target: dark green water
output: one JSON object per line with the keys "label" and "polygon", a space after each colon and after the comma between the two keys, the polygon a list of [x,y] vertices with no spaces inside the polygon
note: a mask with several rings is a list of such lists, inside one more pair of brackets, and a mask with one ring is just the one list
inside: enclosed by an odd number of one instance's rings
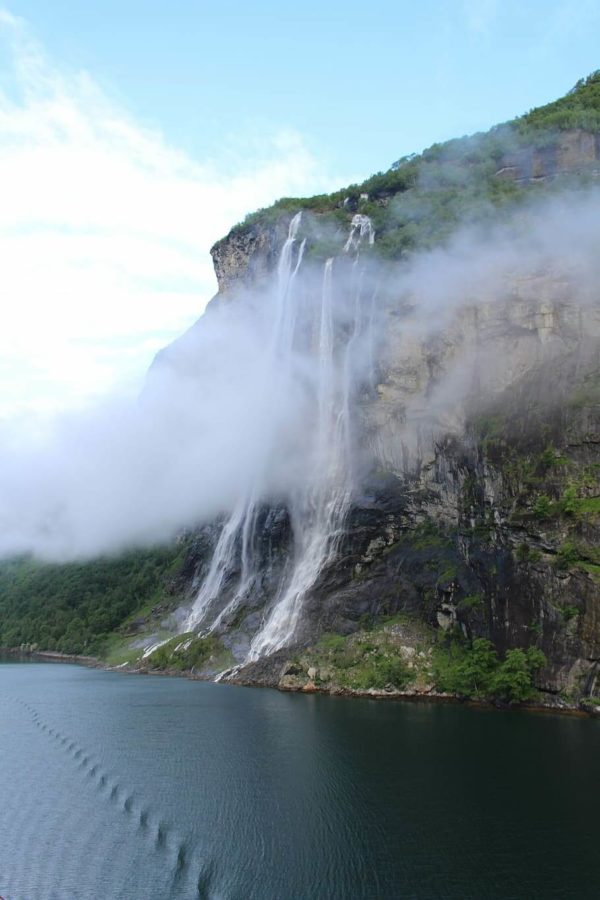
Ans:
{"label": "dark green water", "polygon": [[600,722],[515,712],[501,713],[452,706],[381,703],[295,695],[162,678],[142,678],[55,664],[0,663],[0,894],[7,900],[167,900],[171,898],[298,900],[317,898],[477,898],[597,898],[600,894]]}

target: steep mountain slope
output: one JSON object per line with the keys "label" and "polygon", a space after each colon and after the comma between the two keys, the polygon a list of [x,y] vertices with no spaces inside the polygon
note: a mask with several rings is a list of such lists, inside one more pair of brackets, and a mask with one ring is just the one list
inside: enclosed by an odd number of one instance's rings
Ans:
{"label": "steep mountain slope", "polygon": [[[360,469],[340,534],[323,555],[316,579],[302,594],[297,621],[283,647],[262,643],[273,653],[251,654],[297,555],[298,524],[289,503],[262,497],[252,510],[251,529],[256,565],[251,590],[238,593],[244,567],[243,538],[232,537],[227,571],[222,573],[211,619],[186,618],[211,572],[224,523],[216,522],[189,535],[173,607],[184,597],[180,616],[139,617],[122,628],[120,644],[130,659],[176,630],[189,629],[146,656],[141,665],[189,669],[210,674],[238,664],[228,677],[246,682],[310,689],[446,689],[465,694],[523,700],[534,676],[540,689],[573,702],[595,696],[600,647],[600,284],[590,267],[599,233],[593,189],[600,176],[600,75],[595,73],[560,100],[487,133],[439,145],[343,192],[305,200],[287,199],[250,216],[212,249],[220,290],[213,304],[240,304],[272,280],[291,232],[291,217],[303,209],[302,225],[289,249],[319,271],[327,258],[342,259],[350,230],[370,221],[377,239],[350,247],[365,263],[364,283],[376,286],[378,331],[375,363],[353,398],[353,424]],[[159,356],[157,367],[194,370],[194,335],[204,326],[201,319],[193,331]],[[338,294],[348,294],[355,269],[341,261]],[[560,241],[551,241],[539,225],[545,215],[549,231],[572,216]],[[345,322],[335,340],[352,343],[352,327]],[[488,639],[500,656],[479,659]],[[464,675],[477,661],[479,686]],[[28,641],[45,642],[34,630]]]}

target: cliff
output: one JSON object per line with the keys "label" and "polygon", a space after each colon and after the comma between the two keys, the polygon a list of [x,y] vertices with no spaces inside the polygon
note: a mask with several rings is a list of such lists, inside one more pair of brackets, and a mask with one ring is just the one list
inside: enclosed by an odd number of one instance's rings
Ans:
{"label": "cliff", "polygon": [[[311,690],[353,686],[335,653],[322,650],[330,634],[341,635],[347,664],[356,647],[381,645],[417,671],[421,691],[431,691],[435,681],[432,659],[440,633],[469,642],[489,638],[502,660],[510,650],[539,648],[547,662],[536,674],[537,687],[567,703],[595,695],[600,652],[600,294],[597,287],[582,289],[566,255],[540,270],[518,272],[487,289],[489,295],[463,299],[438,329],[421,336],[406,332],[403,310],[423,302],[419,296],[387,296],[386,338],[380,350],[377,385],[360,402],[361,433],[371,467],[351,508],[337,558],[325,568],[306,598],[293,645],[235,671],[233,680]],[[356,188],[310,202],[284,201],[237,227],[211,250],[219,283],[218,300],[262,284],[275,267],[293,211],[301,205],[307,212],[308,251],[318,260],[325,233],[328,249],[350,226],[352,214],[383,211],[387,219],[380,219],[383,256],[410,260],[410,254],[449,235],[451,227],[407,243],[404,210],[418,194],[430,213],[448,194],[448,175],[462,169],[455,205],[457,225],[473,180],[486,201],[500,197],[490,216],[501,221],[543,190],[592,184],[600,172],[600,134],[580,128],[541,132],[532,143],[503,131],[491,157],[485,136],[422,155],[414,177],[415,158],[399,163],[394,172],[410,169],[410,176],[365,192]],[[267,585],[248,605],[222,621],[216,632],[234,660],[241,660],[267,604]],[[285,508],[263,511],[264,570],[273,584],[290,551],[290,524]],[[206,559],[197,557],[196,584],[206,569]],[[474,155],[484,145],[485,175]],[[420,645],[424,663],[410,662]],[[504,194],[506,182],[518,187],[516,193]]]}
{"label": "cliff", "polygon": [[[507,302],[495,298],[460,309],[442,333],[421,341],[404,337],[400,318],[391,321],[376,391],[363,405],[361,420],[376,462],[350,512],[346,532],[337,560],[326,570],[306,601],[297,647],[314,646],[325,633],[356,634],[401,613],[419,619],[436,631],[458,632],[468,639],[489,638],[502,655],[509,649],[538,647],[548,659],[536,682],[545,692],[568,699],[595,695],[600,648],[600,490],[600,293],[593,304],[582,303],[578,287],[562,275],[539,273],[511,284]],[[291,648],[237,672],[237,680],[304,687],[317,683],[338,685],[330,662],[320,668],[309,655],[290,681]],[[223,625],[222,638],[233,649],[244,644],[256,621],[256,608]],[[442,388],[454,379],[458,364],[469,361],[469,388],[455,406],[444,405]],[[290,527],[282,510],[268,527],[269,541],[284,555]],[[398,626],[401,647],[411,646],[406,621]]]}

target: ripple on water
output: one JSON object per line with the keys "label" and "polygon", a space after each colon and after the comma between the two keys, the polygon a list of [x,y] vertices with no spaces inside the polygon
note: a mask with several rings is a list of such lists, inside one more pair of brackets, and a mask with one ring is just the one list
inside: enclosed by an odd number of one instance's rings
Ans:
{"label": "ripple on water", "polygon": [[187,866],[187,853],[185,844],[181,843],[178,848],[176,860],[175,867],[176,874],[180,874]]}
{"label": "ripple on water", "polygon": [[201,866],[196,882],[196,890],[198,897],[202,900],[209,900],[214,874],[214,866],[212,862],[207,862]]}
{"label": "ripple on water", "polygon": [[[47,891],[47,884],[60,880],[62,868],[67,865],[68,856],[73,849],[65,844],[58,853],[49,835],[59,833],[72,820],[70,826],[82,848],[83,853],[92,869],[96,868],[99,872],[109,859],[113,858],[116,848],[109,849],[103,846],[110,831],[92,826],[87,808],[82,809],[74,816],[69,811],[53,809],[47,812],[34,793],[29,793],[29,802],[19,803],[17,820],[13,831],[20,845],[32,845],[41,814],[46,822],[53,820],[54,828],[38,844],[36,850],[38,864],[37,873],[28,880],[26,872],[20,866],[4,879],[7,883],[16,881],[22,883],[30,896],[40,897]],[[108,775],[100,770],[100,766],[83,746],[42,719],[30,705],[17,701],[20,707],[29,714],[32,722],[45,737],[52,739],[48,746],[53,745],[76,763],[76,771],[86,770],[86,779],[95,779],[97,788],[101,790],[108,784]],[[129,816],[134,810],[135,792],[127,792],[119,782],[114,782],[106,799],[115,802],[118,808]],[[176,873],[182,873],[186,866],[185,847],[181,845],[173,863]],[[166,850],[169,830],[165,823],[160,823],[157,830],[157,845]],[[149,809],[142,809],[139,814],[138,827],[146,831],[150,813]],[[70,888],[63,888],[63,897],[67,896],[64,891],[68,890],[70,896],[75,896],[77,889],[75,885]],[[122,853],[125,842],[121,842],[117,852]],[[95,856],[96,860],[95,867],[91,862]],[[119,798],[124,795],[122,806]]]}
{"label": "ripple on water", "polygon": [[159,823],[157,827],[157,831],[156,835],[155,842],[157,848],[163,848],[166,846],[168,829],[163,823]]}

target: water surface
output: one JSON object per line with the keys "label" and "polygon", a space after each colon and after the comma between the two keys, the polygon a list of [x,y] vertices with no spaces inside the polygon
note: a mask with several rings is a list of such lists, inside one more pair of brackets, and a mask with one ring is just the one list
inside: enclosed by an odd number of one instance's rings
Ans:
{"label": "water surface", "polygon": [[505,713],[452,706],[349,700],[90,670],[67,664],[0,662],[0,894],[8,900],[163,900],[200,897],[227,900],[358,900],[376,898],[483,900],[490,898],[597,898],[600,894],[600,869],[598,805],[600,778],[600,721],[516,712]]}

